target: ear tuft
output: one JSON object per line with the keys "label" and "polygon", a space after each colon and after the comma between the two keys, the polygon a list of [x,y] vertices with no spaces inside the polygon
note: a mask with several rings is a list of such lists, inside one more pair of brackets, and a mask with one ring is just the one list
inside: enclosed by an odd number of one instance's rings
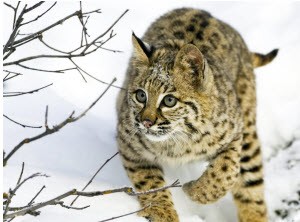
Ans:
{"label": "ear tuft", "polygon": [[134,53],[135,58],[141,61],[149,63],[149,58],[151,55],[153,51],[153,47],[151,47],[148,43],[144,42],[134,34],[134,31],[132,34],[132,41],[134,48]]}

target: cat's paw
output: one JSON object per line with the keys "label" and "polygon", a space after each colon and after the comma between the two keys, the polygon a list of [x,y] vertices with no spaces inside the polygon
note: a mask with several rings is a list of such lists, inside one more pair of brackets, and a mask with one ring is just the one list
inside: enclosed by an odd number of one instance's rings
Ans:
{"label": "cat's paw", "polygon": [[179,219],[177,214],[175,210],[171,208],[170,209],[166,208],[161,208],[156,206],[152,206],[152,207],[147,208],[142,211],[138,213],[138,215],[144,217],[150,222],[179,222]]}
{"label": "cat's paw", "polygon": [[192,200],[199,203],[203,204],[207,204],[212,203],[216,201],[225,195],[226,193],[224,190],[218,189],[214,187],[203,186],[200,181],[191,181],[189,182],[184,184],[182,188],[186,195],[188,195],[190,198]]}

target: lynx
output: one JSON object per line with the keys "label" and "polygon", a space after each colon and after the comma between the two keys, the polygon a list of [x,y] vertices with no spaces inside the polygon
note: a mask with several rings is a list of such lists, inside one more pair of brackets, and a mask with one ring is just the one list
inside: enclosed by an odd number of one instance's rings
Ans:
{"label": "lynx", "polygon": [[[256,98],[254,68],[267,64],[275,58],[278,50],[274,50],[265,55],[250,52],[239,33],[227,24],[213,17],[206,11],[187,8],[182,8],[170,12],[157,19],[148,29],[141,40],[133,33],[132,38],[134,52],[129,64],[124,86],[128,90],[120,92],[118,99],[118,134],[117,139],[124,166],[129,177],[137,190],[142,191],[161,187],[165,185],[162,167],[166,164],[183,164],[194,161],[207,160],[209,165],[204,173],[197,179],[184,184],[182,188],[186,195],[192,200],[202,204],[213,203],[225,195],[228,191],[232,192],[238,211],[239,222],[267,222],[267,209],[264,197],[262,154],[256,128]],[[138,214],[154,222],[175,222],[179,221],[169,190],[164,190],[159,192],[138,197],[141,206],[146,206],[151,202],[151,206]]]}

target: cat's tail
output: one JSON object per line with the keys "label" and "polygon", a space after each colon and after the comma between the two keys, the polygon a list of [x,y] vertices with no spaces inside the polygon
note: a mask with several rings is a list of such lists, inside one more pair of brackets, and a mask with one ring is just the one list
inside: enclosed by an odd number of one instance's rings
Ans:
{"label": "cat's tail", "polygon": [[270,52],[266,54],[262,54],[253,52],[251,53],[252,55],[252,63],[254,68],[258,67],[263,66],[271,62],[277,55],[279,50],[277,49],[275,49]]}

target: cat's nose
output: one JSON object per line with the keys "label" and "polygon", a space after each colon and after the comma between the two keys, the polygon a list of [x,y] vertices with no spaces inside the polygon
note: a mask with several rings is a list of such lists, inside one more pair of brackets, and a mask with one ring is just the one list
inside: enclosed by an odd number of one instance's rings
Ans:
{"label": "cat's nose", "polygon": [[150,128],[153,124],[153,123],[150,119],[146,118],[147,119],[143,120],[143,124],[146,128]]}

